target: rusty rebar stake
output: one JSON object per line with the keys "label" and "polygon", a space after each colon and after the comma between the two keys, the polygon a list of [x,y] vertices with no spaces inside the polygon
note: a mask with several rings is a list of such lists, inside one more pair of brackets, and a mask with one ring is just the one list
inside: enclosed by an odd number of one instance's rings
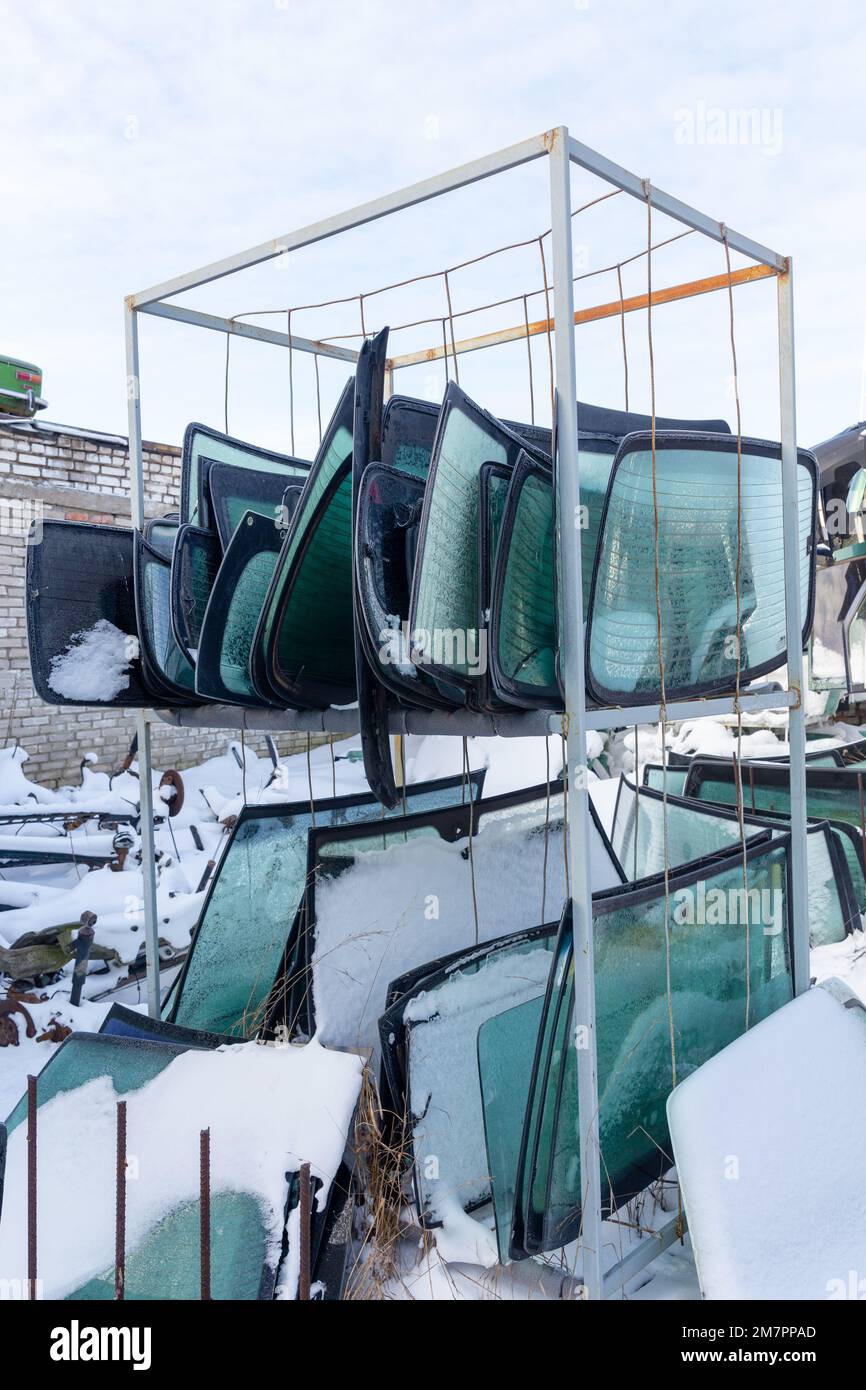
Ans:
{"label": "rusty rebar stake", "polygon": [[27,1229],[28,1251],[28,1299],[35,1300],[37,1296],[37,1077],[29,1074],[27,1080]]}
{"label": "rusty rebar stake", "polygon": [[311,1171],[309,1162],[305,1162],[300,1165],[299,1180],[300,1185],[299,1202],[300,1236],[299,1245],[299,1301],[310,1301],[311,1277],[311,1259],[310,1238],[311,1216]]}
{"label": "rusty rebar stake", "polygon": [[208,1127],[200,1132],[200,1299],[208,1302],[211,1298],[211,1212],[210,1203],[211,1197],[210,1176],[210,1131]]}
{"label": "rusty rebar stake", "polygon": [[115,1241],[115,1284],[114,1297],[118,1302],[125,1299],[125,1247],[126,1225],[126,1179],[127,1157],[127,1108],[126,1101],[118,1101],[116,1108],[116,1218]]}

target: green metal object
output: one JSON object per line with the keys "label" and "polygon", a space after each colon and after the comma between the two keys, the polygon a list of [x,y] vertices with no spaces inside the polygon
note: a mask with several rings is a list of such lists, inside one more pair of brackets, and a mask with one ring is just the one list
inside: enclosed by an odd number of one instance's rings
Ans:
{"label": "green metal object", "polygon": [[27,418],[32,418],[38,410],[45,408],[49,404],[41,399],[42,385],[42,370],[34,364],[0,354],[0,417],[4,414]]}

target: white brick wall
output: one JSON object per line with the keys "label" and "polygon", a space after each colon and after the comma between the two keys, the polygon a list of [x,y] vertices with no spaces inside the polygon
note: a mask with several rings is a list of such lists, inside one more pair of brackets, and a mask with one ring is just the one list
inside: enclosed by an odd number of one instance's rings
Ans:
{"label": "white brick wall", "polygon": [[[81,760],[86,752],[94,752],[103,771],[116,767],[126,755],[134,730],[133,713],[97,707],[73,709],[46,705],[36,696],[30,679],[24,606],[25,544],[20,534],[6,534],[0,525],[0,747],[16,741],[29,751],[28,776],[49,786],[78,781]],[[127,442],[112,436],[64,432],[62,427],[35,421],[23,426],[0,423],[0,505],[41,503],[44,517],[130,525]],[[198,734],[155,723],[151,736],[155,766],[185,768],[214,753],[221,753],[235,734],[228,731]],[[145,443],[143,455],[148,515],[177,510],[180,478],[180,448]],[[277,741],[282,752],[307,745],[304,737],[283,734]],[[247,744],[264,754],[264,739],[248,733]]]}

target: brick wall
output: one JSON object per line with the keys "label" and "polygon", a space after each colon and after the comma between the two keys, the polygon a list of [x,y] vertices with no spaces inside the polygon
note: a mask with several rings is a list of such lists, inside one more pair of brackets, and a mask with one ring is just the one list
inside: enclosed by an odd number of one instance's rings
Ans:
{"label": "brick wall", "polygon": [[[68,708],[46,705],[36,696],[30,679],[24,607],[25,521],[40,507],[44,518],[130,525],[128,454],[126,438],[56,426],[38,421],[0,424],[0,746],[16,741],[29,751],[28,776],[49,786],[78,781],[80,762],[85,753],[94,752],[100,769],[112,769],[126,754],[135,729],[133,712],[94,707]],[[156,722],[152,731],[154,766],[183,768],[224,750],[234,733],[180,731]],[[145,442],[143,453],[148,516],[177,510],[180,478],[180,449]],[[298,736],[283,735],[276,741],[283,752],[302,746]],[[264,755],[264,739],[250,733],[246,742]]]}

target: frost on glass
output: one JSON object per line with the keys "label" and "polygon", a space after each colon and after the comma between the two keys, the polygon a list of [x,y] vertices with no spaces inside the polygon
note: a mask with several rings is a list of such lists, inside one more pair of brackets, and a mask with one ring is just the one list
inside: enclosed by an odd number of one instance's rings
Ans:
{"label": "frost on glass", "polygon": [[686,770],[678,768],[672,769],[656,765],[647,764],[644,768],[644,785],[651,789],[661,791],[667,788],[668,794],[673,795],[683,795],[686,777]]}
{"label": "frost on glass", "polygon": [[841,890],[841,877],[849,872],[843,860],[841,865],[834,865],[831,850],[832,838],[829,826],[810,827],[807,840],[809,921],[810,927],[810,943],[814,947],[842,941],[852,928],[860,925],[859,920],[855,923],[850,920],[853,908]]}
{"label": "frost on glass", "polygon": [[[660,434],[656,451],[656,490],[658,505],[658,575],[665,690],[668,699],[694,692],[733,688],[736,679],[738,614],[736,583],[738,544],[737,467],[736,443],[686,441]],[[659,696],[660,685],[652,454],[645,435],[621,447],[614,469],[601,536],[589,622],[587,679],[593,694],[600,700],[629,703]],[[742,541],[740,565],[741,680],[783,665],[786,651],[781,473],[777,449],[766,457],[752,441],[744,441],[742,461]],[[812,470],[803,464],[798,469],[802,612],[809,613],[814,486]]]}
{"label": "frost on glass", "polygon": [[[736,817],[716,813],[699,805],[686,805],[649,794],[644,789],[638,790],[624,777],[618,795],[611,839],[618,858],[630,880],[648,877],[664,871],[665,867],[676,868],[740,842],[740,827]],[[766,838],[768,832],[764,827],[746,824],[745,837],[747,841],[758,836]]]}
{"label": "frost on glass", "polygon": [[[200,1203],[192,1200],[173,1210],[156,1223],[139,1244],[125,1253],[124,1300],[197,1300],[200,1296]],[[221,1192],[211,1197],[211,1298],[217,1300],[255,1300],[260,1296],[268,1253],[268,1235],[257,1198],[243,1192]],[[115,1271],[113,1266],[66,1297],[73,1301],[113,1300],[115,1296]]]}
{"label": "frost on glass", "polygon": [[298,461],[296,466],[272,464],[269,470],[253,470],[203,459],[203,465],[207,466],[206,480],[214,523],[218,531],[223,548],[227,549],[232,538],[246,513],[251,512],[273,521],[277,518],[284,494],[294,479],[299,484],[305,481],[307,466]]}
{"label": "frost on glass", "polygon": [[[296,806],[287,814],[246,809],[239,818],[214,880],[179,984],[166,1009],[174,1023],[245,1038],[255,1036],[263,1023],[268,998],[279,973],[294,920],[303,895],[307,864],[307,839],[313,820],[308,806]],[[371,797],[368,801],[334,806],[318,802],[315,812],[317,826],[347,824],[381,816],[382,807]],[[462,786],[456,781],[442,785],[407,787],[407,801],[413,811],[431,810],[461,800]]]}
{"label": "frost on glass", "polygon": [[170,600],[170,566],[150,554],[142,543],[140,550],[140,571],[143,582],[143,593],[141,599],[141,615],[144,637],[149,655],[159,674],[172,684],[194,694],[194,669],[175,639],[171,623]]}
{"label": "frost on glass", "polygon": [[[672,869],[740,843],[739,822],[734,808],[713,812],[706,803],[668,800],[666,809],[663,798],[641,791],[637,805],[634,787],[624,778],[617,803],[611,838],[616,853],[630,879],[662,873],[666,864]],[[841,843],[835,863],[831,855],[832,834],[828,825],[810,825],[807,846],[809,885],[809,912],[811,945],[816,946],[843,940],[852,925],[854,887],[850,880]],[[756,821],[747,807],[744,817],[744,837],[747,843],[787,829],[784,821]]]}
{"label": "frost on glass", "polygon": [[[447,414],[435,455],[435,469],[428,485],[422,550],[418,557],[417,586],[412,612],[413,639],[431,663],[468,679],[479,655],[478,486],[479,471],[485,462],[508,462],[508,449],[475,417],[452,405]],[[429,633],[431,651],[428,656],[426,638]]]}
{"label": "frost on glass", "polygon": [[[489,536],[488,519],[496,526],[496,517],[481,514],[479,481],[486,465],[510,474],[521,451],[521,438],[514,429],[482,411],[453,382],[447,387],[430,467],[413,581],[411,616],[413,660],[465,689],[486,692],[487,654],[479,627],[485,625],[485,578],[482,566]],[[528,440],[525,447],[546,459]]]}
{"label": "frost on glass", "polygon": [[212,698],[259,703],[251,681],[250,660],[259,618],[275,568],[283,534],[275,524],[275,520],[247,511],[232,537],[213,588],[202,628],[196,666],[196,688],[199,693]]}
{"label": "frost on glass", "polygon": [[241,696],[254,697],[249,675],[249,658],[260,612],[274,572],[278,551],[261,551],[250,559],[239,576],[225,616],[225,629],[219,657],[219,670],[222,681],[229,690]]}
{"label": "frost on glass", "polygon": [[171,586],[172,620],[175,631],[188,655],[193,655],[198,648],[202,626],[211,592],[220,567],[221,551],[216,534],[195,526],[182,526],[179,531],[172,559]]}
{"label": "frost on glass", "polygon": [[554,564],[553,497],[550,476],[538,471],[526,472],[518,465],[520,471],[514,482],[513,523],[505,532],[498,563],[501,567],[501,587],[497,592],[494,609],[492,639],[496,645],[496,668],[504,679],[505,690],[513,695],[523,693],[557,701],[556,655],[557,643]]}
{"label": "frost on glass", "polygon": [[382,423],[381,462],[388,467],[396,468],[425,480],[428,472],[439,412],[438,408],[427,402],[393,395],[385,404]]}

